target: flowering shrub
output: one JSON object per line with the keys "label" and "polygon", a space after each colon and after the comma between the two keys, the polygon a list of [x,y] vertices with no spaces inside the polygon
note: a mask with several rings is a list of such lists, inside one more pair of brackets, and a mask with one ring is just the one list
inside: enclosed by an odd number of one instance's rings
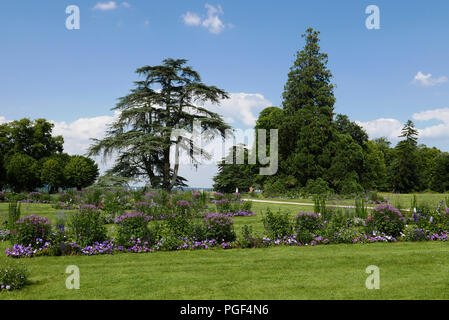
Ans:
{"label": "flowering shrub", "polygon": [[84,205],[79,207],[79,210],[68,215],[68,222],[69,234],[81,247],[85,247],[93,244],[96,242],[104,242],[107,238],[107,232],[106,228],[103,223],[100,210],[96,206],[92,205]]}
{"label": "flowering shrub", "polygon": [[231,242],[236,239],[236,235],[233,226],[233,220],[231,216],[218,213],[209,213],[204,216],[203,220],[205,224],[207,231],[207,239],[215,239],[219,241],[226,242]]}
{"label": "flowering shrub", "polygon": [[422,228],[420,228],[416,225],[407,225],[404,229],[403,233],[401,234],[401,238],[406,241],[423,241],[427,240],[427,236],[428,232]]}
{"label": "flowering shrub", "polygon": [[232,211],[231,206],[231,202],[227,199],[221,199],[217,200],[213,200],[213,201],[215,204],[217,212],[222,214],[226,214],[231,212]]}
{"label": "flowering shrub", "polygon": [[49,221],[47,218],[41,217],[34,215],[25,216],[14,223],[14,227],[11,233],[11,239],[16,243],[23,245],[27,245],[36,248],[40,246],[36,243],[36,239],[41,239],[45,242],[51,239],[51,226]]}
{"label": "flowering shrub", "polygon": [[286,236],[290,236],[293,234],[292,225],[288,216],[288,212],[282,213],[280,211],[276,214],[272,213],[268,208],[266,215],[262,218],[265,230],[269,238],[273,239],[282,237]]}
{"label": "flowering shrub", "polygon": [[18,264],[7,264],[3,265],[0,265],[0,292],[4,290],[9,291],[16,290],[20,289],[25,286],[28,276],[28,272],[25,266]]}
{"label": "flowering shrub", "polygon": [[152,207],[153,207],[152,203],[144,201],[140,201],[142,202],[136,202],[134,205],[134,209],[135,207],[136,211],[144,213],[148,215],[152,214]]}
{"label": "flowering shrub", "polygon": [[299,230],[304,231],[315,232],[320,229],[322,228],[322,218],[320,214],[318,214],[311,212],[302,212],[298,214],[297,214],[295,218],[295,230],[297,231]]}
{"label": "flowering shrub", "polygon": [[405,222],[406,220],[403,216],[401,212],[390,204],[383,204],[374,208],[374,209],[366,221],[367,229],[369,233],[375,230],[381,233],[395,237],[399,237],[405,226]]}
{"label": "flowering shrub", "polygon": [[114,222],[118,225],[117,234],[117,243],[124,246],[132,246],[131,239],[140,239],[144,241],[149,241],[151,237],[150,231],[148,228],[148,222],[150,219],[148,216],[140,212],[130,212],[122,215],[116,218]]}
{"label": "flowering shrub", "polygon": [[177,214],[189,215],[191,212],[191,208],[192,204],[189,201],[185,200],[178,200],[176,203]]}

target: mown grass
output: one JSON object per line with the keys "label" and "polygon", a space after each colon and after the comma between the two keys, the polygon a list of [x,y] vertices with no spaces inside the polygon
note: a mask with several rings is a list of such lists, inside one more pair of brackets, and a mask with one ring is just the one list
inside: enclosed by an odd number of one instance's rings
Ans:
{"label": "mown grass", "polygon": [[[42,257],[16,260],[30,269],[29,283],[23,290],[12,292],[0,292],[0,300],[17,299],[167,299],[185,300],[196,299],[202,300],[215,299],[319,299],[449,299],[449,244],[438,242],[416,243],[381,243],[365,245],[332,245],[312,247],[281,247],[261,249],[204,250],[198,251],[160,252],[145,254],[117,254],[110,256],[84,256]],[[238,234],[245,224],[253,227],[254,232],[261,234],[264,230],[260,215],[268,208],[274,211],[287,210],[291,216],[301,211],[309,211],[314,208],[287,204],[252,203],[256,217],[235,217],[235,227]],[[23,204],[22,215],[35,214],[48,217],[53,223],[59,212],[48,205]],[[68,290],[65,286],[66,277],[65,271],[68,265],[78,265],[81,275],[81,290]],[[369,290],[365,288],[365,281],[368,275],[364,271],[369,264],[380,267],[381,290]],[[10,246],[9,242],[0,243],[0,262],[13,260],[4,255],[5,249]],[[0,204],[0,214],[7,214],[7,204]]]}
{"label": "mown grass", "polygon": [[[146,254],[120,254],[109,256],[77,257],[43,257],[19,260],[31,270],[30,283],[20,291],[0,293],[0,299],[168,299],[183,300],[198,299],[202,300],[215,299],[418,299],[449,299],[448,261],[449,247],[446,243],[427,243],[381,243],[366,245],[335,245],[311,247],[284,247],[261,249],[206,250],[179,252],[161,252]],[[66,276],[65,271],[68,264],[80,267],[81,290],[68,290],[65,286]],[[368,290],[365,286],[367,275],[364,270],[370,265],[377,265],[380,270],[380,290]],[[0,251],[4,250],[5,245],[1,244]]]}
{"label": "mown grass", "polygon": [[[378,195],[387,199],[392,204],[398,206],[403,209],[406,208],[410,208],[414,196],[416,196],[418,205],[434,205],[449,198],[449,193],[444,194],[438,193],[425,193],[405,194],[401,194],[387,193],[379,192]],[[290,202],[314,204],[314,199],[304,198],[292,199],[280,197],[276,197],[272,198],[259,196],[261,197],[255,198],[254,199],[258,200],[277,201],[289,203]],[[355,206],[355,199],[343,199],[341,200],[329,200],[325,203],[330,206],[334,205]],[[249,196],[245,195],[244,198],[250,198]],[[368,206],[372,206],[372,204],[367,204]]]}

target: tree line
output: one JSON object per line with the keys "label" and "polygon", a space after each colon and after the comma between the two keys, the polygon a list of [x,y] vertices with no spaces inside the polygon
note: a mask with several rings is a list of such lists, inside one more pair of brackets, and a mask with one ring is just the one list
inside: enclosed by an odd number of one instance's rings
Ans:
{"label": "tree line", "polygon": [[98,166],[92,159],[79,155],[69,155],[63,152],[63,145],[64,141],[62,136],[52,137],[53,124],[44,119],[32,120],[25,118],[0,125],[0,191],[6,188],[12,189],[16,192],[32,191],[42,187],[47,187],[50,192],[55,192],[59,189],[75,188],[80,189],[88,186],[94,183],[99,174]]}
{"label": "tree line", "polygon": [[[367,133],[356,123],[351,121],[346,115],[334,114],[335,97],[331,71],[327,68],[328,56],[321,51],[319,44],[319,32],[309,28],[303,36],[306,42],[304,48],[298,51],[295,61],[289,72],[287,82],[284,88],[282,107],[268,107],[261,112],[255,126],[256,129],[278,129],[279,145],[279,170],[274,176],[262,176],[258,174],[258,165],[231,165],[220,162],[218,174],[214,178],[214,189],[226,192],[232,192],[236,189],[247,190],[251,187],[274,193],[286,193],[290,191],[303,190],[307,193],[324,192],[334,192],[344,194],[360,193],[369,190],[390,191],[403,193],[430,190],[444,192],[449,190],[449,154],[422,144],[418,145],[418,133],[411,120],[406,123],[400,136],[401,140],[394,148],[386,138],[369,140]],[[252,149],[245,149],[245,158],[251,152],[256,152],[257,145]]]}

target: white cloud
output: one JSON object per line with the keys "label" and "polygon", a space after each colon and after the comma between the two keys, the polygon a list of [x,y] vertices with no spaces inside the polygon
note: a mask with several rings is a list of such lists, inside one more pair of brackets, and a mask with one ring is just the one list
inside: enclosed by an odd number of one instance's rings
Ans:
{"label": "white cloud", "polygon": [[[415,121],[425,121],[436,120],[442,123],[418,128],[419,139],[423,139],[423,142],[432,146],[437,144],[444,145],[449,141],[449,108],[444,108],[440,109],[427,110],[412,114],[412,119]],[[395,142],[399,141],[398,135],[399,136],[404,125],[405,124],[396,119],[387,119],[383,118],[365,122],[355,121],[365,129],[371,139],[382,137],[387,137],[390,141]]]}
{"label": "white cloud", "polygon": [[230,99],[226,99],[221,101],[219,106],[209,104],[205,106],[212,111],[216,112],[223,116],[226,122],[231,123],[235,123],[235,121],[240,120],[245,126],[253,127],[258,117],[259,112],[265,108],[273,104],[261,94],[257,93],[230,93]]}
{"label": "white cloud", "polygon": [[202,19],[197,13],[187,12],[186,14],[182,15],[184,23],[189,26],[201,26],[207,29],[210,33],[217,34],[221,33],[227,26],[230,28],[234,26],[231,24],[226,24],[222,21],[220,17],[225,13],[220,5],[214,6],[206,3],[205,7],[207,10],[207,15]]}
{"label": "white cloud", "polygon": [[57,122],[51,121],[55,126],[53,130],[53,135],[62,135],[64,139],[64,151],[70,154],[85,154],[90,144],[92,144],[91,138],[95,138],[99,139],[103,138],[108,124],[114,120],[114,116],[98,116],[100,117],[86,118],[81,118],[75,121],[67,123],[68,122]]}
{"label": "white cloud", "polygon": [[197,26],[201,24],[201,18],[195,13],[187,12],[183,17],[184,23],[189,26]]}
{"label": "white cloud", "polygon": [[127,2],[122,2],[122,6],[127,7],[125,8],[130,8],[131,6],[131,4]]}
{"label": "white cloud", "polygon": [[386,137],[390,140],[396,141],[401,133],[401,131],[403,124],[399,121],[395,119],[387,118],[380,118],[372,121],[364,122],[356,121],[356,123],[363,127],[371,139],[382,137]]}
{"label": "white cloud", "polygon": [[115,1],[111,1],[107,2],[99,2],[95,5],[93,9],[95,10],[106,11],[113,10],[117,8],[117,5]]}
{"label": "white cloud", "polygon": [[414,83],[424,87],[435,86],[444,83],[448,81],[448,79],[446,76],[442,76],[438,78],[432,77],[432,73],[431,75],[430,73],[426,75],[419,71],[415,76],[413,81]]}
{"label": "white cloud", "polygon": [[1,116],[0,117],[0,124],[2,124],[8,122],[5,117]]}
{"label": "white cloud", "polygon": [[443,122],[437,125],[432,126],[419,130],[419,134],[421,138],[440,139],[449,139],[449,108],[444,108],[438,109],[424,111],[417,113],[413,114],[413,120],[424,121],[435,120]]}

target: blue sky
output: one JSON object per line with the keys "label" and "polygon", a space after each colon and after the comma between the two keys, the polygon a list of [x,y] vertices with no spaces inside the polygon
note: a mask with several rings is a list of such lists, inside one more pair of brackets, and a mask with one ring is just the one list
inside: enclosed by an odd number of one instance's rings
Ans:
{"label": "blue sky", "polygon": [[[236,128],[249,128],[262,108],[270,105],[280,105],[283,88],[296,53],[304,44],[300,36],[309,26],[321,31],[321,47],[329,56],[329,65],[337,86],[335,111],[360,122],[372,137],[387,136],[394,142],[401,125],[408,119],[412,119],[421,131],[421,142],[449,151],[449,63],[449,2],[445,0],[423,1],[368,1],[356,0],[334,1],[286,1],[157,1],[147,0],[109,1],[17,1],[2,2],[0,12],[0,32],[2,44],[0,52],[0,122],[28,117],[33,118],[43,117],[56,122],[55,131],[66,138],[66,151],[73,153],[82,152],[91,137],[101,136],[117,98],[126,94],[137,78],[133,71],[140,66],[158,64],[166,57],[189,59],[189,64],[200,73],[204,82],[224,89],[234,95],[221,108],[222,115]],[[213,167],[185,173],[193,185],[208,187],[215,172]],[[70,5],[78,5],[81,16],[81,30],[66,30],[66,7]],[[377,5],[380,10],[380,30],[368,30],[365,26],[367,5]]]}

